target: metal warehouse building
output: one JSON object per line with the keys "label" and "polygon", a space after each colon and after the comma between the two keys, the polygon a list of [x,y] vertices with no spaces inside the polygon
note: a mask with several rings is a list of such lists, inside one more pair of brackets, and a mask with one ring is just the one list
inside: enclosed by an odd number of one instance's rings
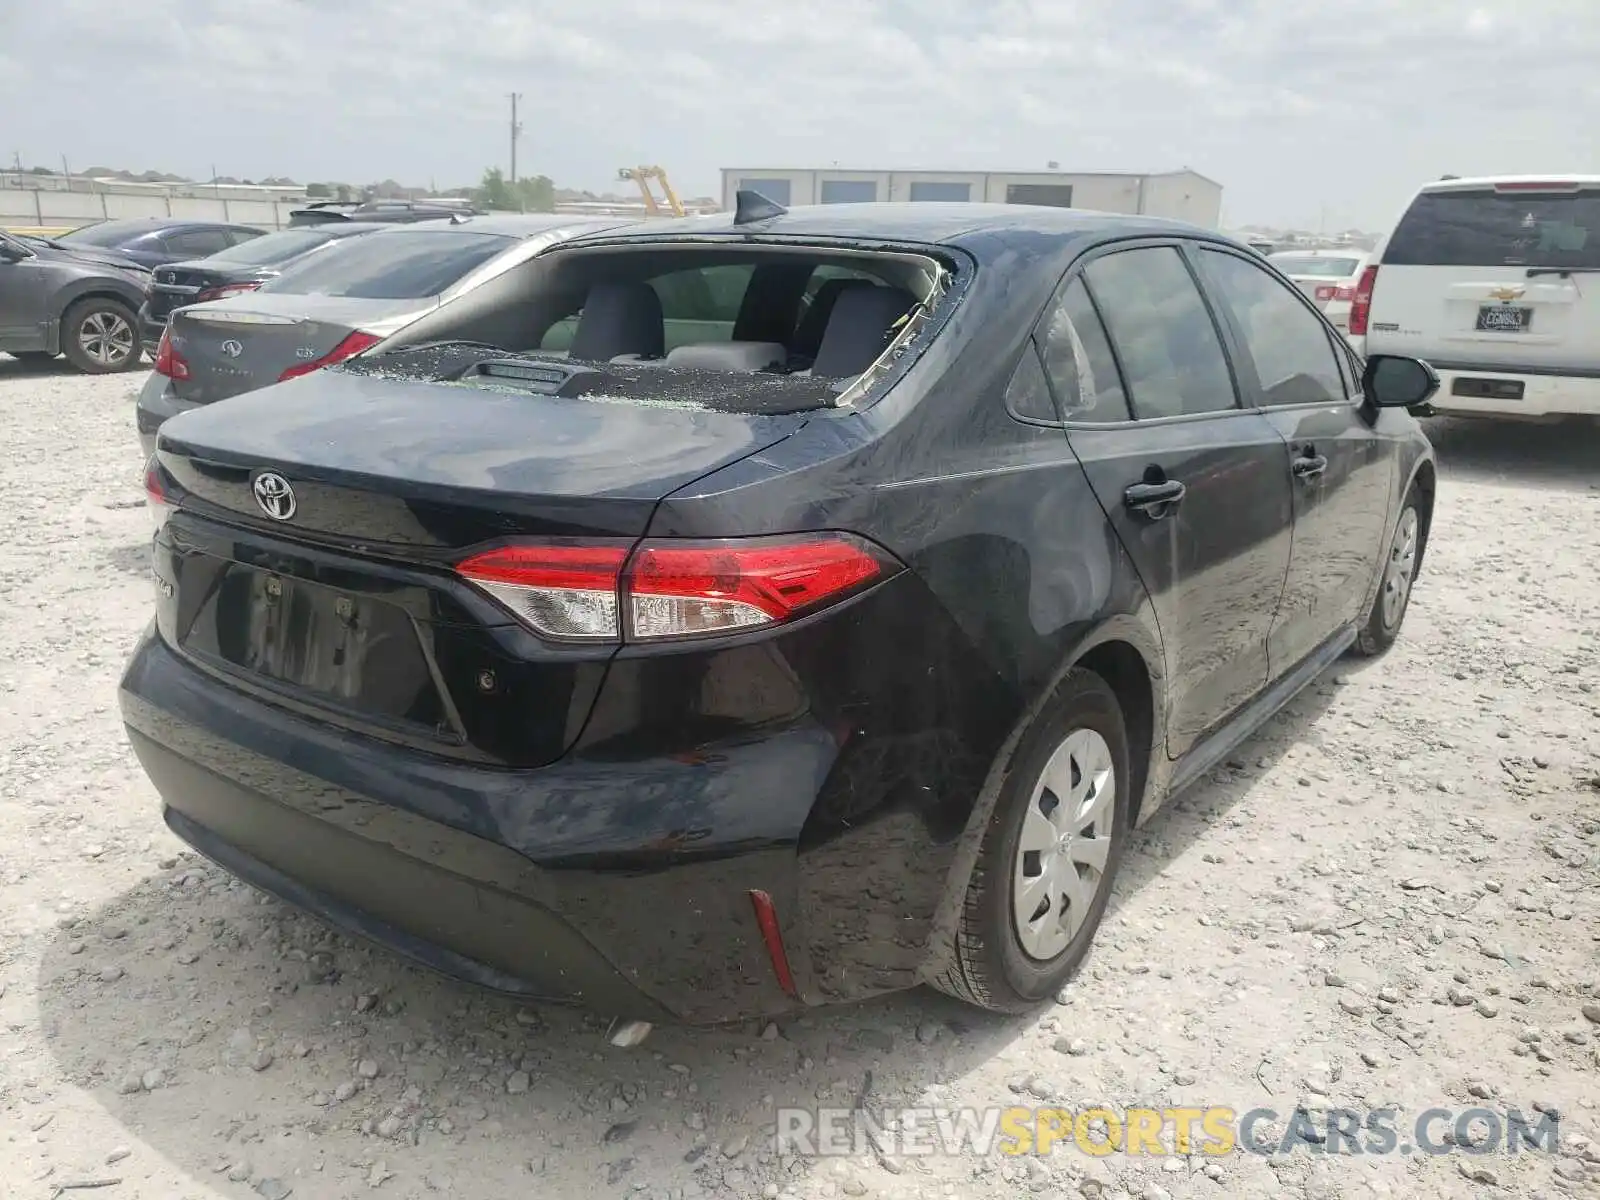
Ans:
{"label": "metal warehouse building", "polygon": [[1108,172],[982,172],[724,168],[722,172],[722,202],[725,209],[734,209],[736,192],[742,188],[756,191],[783,205],[795,205],[884,201],[943,201],[1033,204],[1165,217],[1212,228],[1220,226],[1222,185],[1190,169],[1144,174]]}

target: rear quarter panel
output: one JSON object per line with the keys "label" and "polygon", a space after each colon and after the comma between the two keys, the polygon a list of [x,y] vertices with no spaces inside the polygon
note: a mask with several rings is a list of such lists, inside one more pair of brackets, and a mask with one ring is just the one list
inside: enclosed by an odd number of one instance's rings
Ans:
{"label": "rear quarter panel", "polygon": [[[910,373],[865,411],[820,413],[783,442],[681,489],[663,501],[650,528],[654,536],[722,536],[826,528],[856,531],[879,542],[906,563],[909,578],[894,583],[901,607],[870,630],[874,678],[853,678],[849,654],[841,655],[827,688],[805,686],[797,720],[843,732],[819,800],[800,837],[796,898],[806,945],[829,1000],[915,983],[940,961],[1004,773],[1005,757],[1074,661],[1096,642],[1118,636],[1136,646],[1160,688],[1161,647],[1146,597],[1059,427],[1026,424],[1009,415],[1003,397],[1013,368],[1066,263],[1052,239],[1049,246],[1017,245],[986,260],[949,323]],[[641,694],[668,680],[691,715],[708,682],[624,652],[614,662],[606,690],[619,681]],[[893,928],[895,950],[866,965],[836,940],[842,910],[851,926]],[[862,871],[871,871],[897,886],[863,896]]]}

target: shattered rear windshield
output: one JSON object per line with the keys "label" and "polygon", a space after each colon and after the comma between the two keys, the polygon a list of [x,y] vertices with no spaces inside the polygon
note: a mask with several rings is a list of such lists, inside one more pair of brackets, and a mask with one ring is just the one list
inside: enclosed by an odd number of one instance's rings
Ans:
{"label": "shattered rear windshield", "polygon": [[774,414],[848,405],[872,392],[934,336],[933,313],[953,303],[954,262],[916,250],[815,246],[737,246],[666,242],[553,251],[485,285],[482,293],[438,309],[348,367],[358,373],[564,398],[681,405],[743,413]]}

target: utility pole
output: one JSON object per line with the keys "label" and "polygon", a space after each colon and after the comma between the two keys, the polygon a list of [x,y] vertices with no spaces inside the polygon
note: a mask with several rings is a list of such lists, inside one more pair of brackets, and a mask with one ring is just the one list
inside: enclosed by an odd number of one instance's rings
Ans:
{"label": "utility pole", "polygon": [[517,107],[522,94],[516,93],[510,93],[511,110],[510,131],[510,159],[509,182],[514,190],[517,180],[517,145],[523,126],[518,122]]}

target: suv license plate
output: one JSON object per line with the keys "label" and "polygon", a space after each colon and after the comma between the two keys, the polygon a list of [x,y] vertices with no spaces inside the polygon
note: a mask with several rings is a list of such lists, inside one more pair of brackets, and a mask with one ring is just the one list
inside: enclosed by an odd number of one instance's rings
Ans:
{"label": "suv license plate", "polygon": [[1527,332],[1531,325],[1532,309],[1524,306],[1486,305],[1479,308],[1475,329],[1480,332],[1513,333]]}

